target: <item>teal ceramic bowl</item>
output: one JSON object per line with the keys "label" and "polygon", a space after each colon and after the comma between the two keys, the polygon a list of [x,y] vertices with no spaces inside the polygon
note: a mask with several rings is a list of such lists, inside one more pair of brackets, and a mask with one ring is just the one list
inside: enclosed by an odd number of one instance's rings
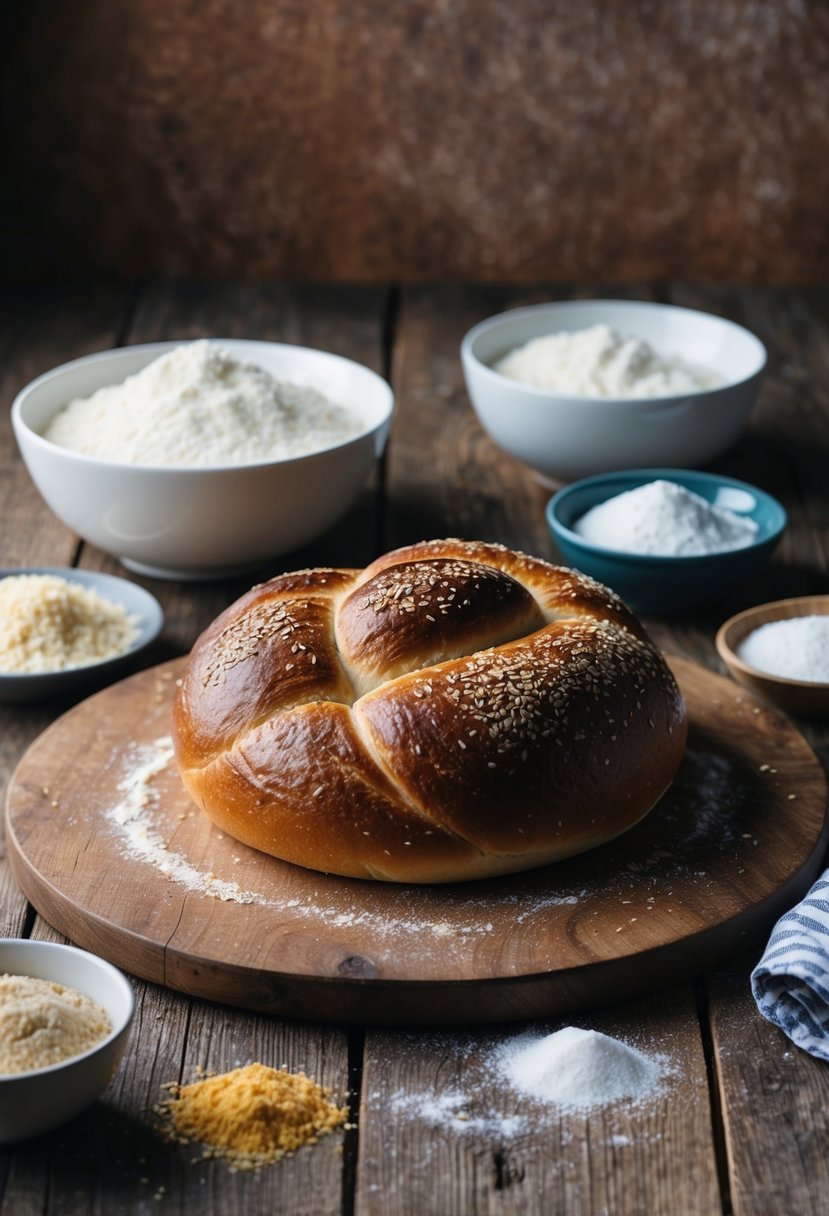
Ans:
{"label": "teal ceramic bowl", "polygon": [[[770,558],[786,526],[788,516],[780,503],[761,489],[738,480],[714,474],[671,468],[647,468],[615,472],[582,479],[561,490],[547,503],[547,521],[563,561],[615,590],[634,611],[664,615],[682,612],[716,597],[727,587],[756,574]],[[673,482],[693,492],[715,505],[752,519],[757,526],[757,537],[749,546],[698,556],[654,556],[602,547],[581,537],[573,526],[591,508],[622,493],[659,479]]]}

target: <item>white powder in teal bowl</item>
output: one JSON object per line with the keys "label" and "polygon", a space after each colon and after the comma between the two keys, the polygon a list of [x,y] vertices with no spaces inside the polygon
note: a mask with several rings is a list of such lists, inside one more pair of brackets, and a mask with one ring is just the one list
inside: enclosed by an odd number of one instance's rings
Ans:
{"label": "white powder in teal bowl", "polygon": [[574,523],[573,529],[582,539],[601,547],[635,554],[659,556],[699,556],[746,547],[756,540],[759,528],[753,519],[712,503],[689,489],[668,480],[656,479],[597,504]]}

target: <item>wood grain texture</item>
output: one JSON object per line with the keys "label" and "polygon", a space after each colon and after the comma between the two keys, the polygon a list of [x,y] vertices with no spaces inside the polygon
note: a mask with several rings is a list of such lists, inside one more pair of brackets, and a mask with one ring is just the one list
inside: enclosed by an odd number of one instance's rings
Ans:
{"label": "wood grain texture", "polygon": [[711,1022],[731,1170],[731,1192],[734,1216],[751,1216],[760,1211],[766,1216],[792,1216],[793,1212],[818,1213],[824,1209],[829,1188],[829,1164],[825,1147],[829,1139],[829,1074],[824,1063],[795,1048],[781,1031],[764,1021],[757,1012],[748,985],[748,971],[756,960],[755,956],[716,975],[710,982]]}
{"label": "wood grain texture", "polygon": [[[560,1013],[685,978],[768,931],[776,916],[799,896],[813,879],[826,842],[826,786],[822,771],[804,739],[776,715],[759,713],[730,683],[679,659],[675,668],[693,722],[688,751],[675,785],[645,821],[606,847],[528,874],[473,884],[421,887],[347,880],[300,869],[246,848],[218,831],[192,806],[171,759],[161,767],[155,741],[167,734],[177,665],[164,665],[121,682],[77,706],[47,730],[25,755],[12,780],[7,801],[8,846],[16,878],[35,907],[61,932],[133,973],[198,996],[281,1014],[369,1022],[457,1023]],[[136,783],[136,774],[160,767],[150,780]]]}
{"label": "wood grain texture", "polygon": [[[479,1059],[493,1031],[442,1030],[445,1051],[433,1052],[431,1033],[370,1032],[359,1130],[346,1133],[341,1174],[308,1163],[325,1216],[409,1211],[428,1216],[480,1213],[594,1216],[601,1211],[718,1216],[823,1216],[826,1205],[825,1071],[762,1021],[748,994],[747,977],[750,960],[711,979],[709,1006],[684,989],[590,1015],[598,1028],[644,1046],[688,1050],[687,1069],[696,1097],[679,1087],[654,1112],[623,1112],[624,1128],[602,1112],[500,1144],[490,1132],[428,1126],[405,1098],[445,1093],[463,1074],[460,1049]],[[231,1042],[247,1050],[276,1041],[299,1066],[322,1064],[336,1089],[347,1083],[339,1030],[264,1017],[137,981],[140,1031],[105,1098],[74,1123],[41,1140],[0,1151],[0,1208],[17,1216],[204,1212],[206,1216],[305,1212],[306,1174],[285,1162],[253,1183],[185,1153],[172,1159],[152,1131],[151,1109],[163,1083],[197,1062],[225,1068]],[[399,312],[384,303],[375,338],[395,376],[400,408],[388,464],[389,482],[376,498],[389,523],[373,551],[425,535],[420,526],[433,521],[440,534],[468,529],[552,557],[541,511],[545,497],[526,472],[504,460],[477,429],[454,358],[460,329],[506,306],[540,298],[606,295],[607,285],[582,283],[572,288],[424,287],[402,291]],[[717,670],[713,631],[731,612],[772,598],[829,591],[829,487],[825,475],[829,410],[824,373],[829,357],[829,299],[825,291],[641,285],[628,291],[721,312],[752,327],[768,345],[771,359],[747,436],[716,464],[724,472],[754,481],[782,498],[791,518],[784,545],[764,577],[692,617],[647,621],[662,647]],[[209,332],[275,336],[317,334],[320,343],[350,340],[352,322],[369,339],[372,324],[349,293],[259,284],[148,283],[129,291],[56,287],[9,293],[0,314],[0,386],[6,411],[17,386],[60,360],[120,342]],[[63,552],[61,535],[21,468],[8,427],[0,424],[0,494],[5,512],[0,533],[4,561],[55,562]],[[187,587],[155,581],[147,583],[164,604],[168,622],[159,659],[178,655],[237,590],[219,583]],[[0,780],[6,785],[27,744],[68,705],[0,708]],[[0,858],[0,929],[54,935],[32,911]],[[829,719],[795,720],[820,757],[829,762]],[[706,1129],[708,1090],[698,1057],[700,1036],[714,1083],[714,1120]],[[358,1088],[362,1034],[350,1030],[350,1083]],[[87,546],[76,546],[81,564],[119,571],[117,565]],[[479,1112],[502,1115],[506,1107],[488,1088],[479,1095]],[[358,1139],[362,1174],[355,1201],[349,1178]],[[716,1195],[714,1148],[722,1165],[722,1195]],[[372,536],[346,537],[346,544],[372,546]],[[630,1134],[630,1145],[607,1143],[612,1134]]]}
{"label": "wood grain texture", "polygon": [[[538,1037],[559,1029],[561,1024],[543,1021],[513,1029],[502,1027],[474,1034],[368,1032],[363,1079],[363,1132],[359,1165],[356,1213],[360,1216],[418,1216],[424,1212],[440,1212],[442,1216],[466,1216],[470,1212],[499,1216],[520,1212],[524,1216],[593,1216],[601,1212],[630,1216],[636,1213],[711,1216],[720,1209],[704,1060],[692,990],[678,989],[613,1010],[575,1017],[570,1024],[611,1035],[660,1060],[667,1080],[665,1091],[641,1103],[627,1102],[575,1110],[534,1102],[513,1089],[492,1063],[493,1050],[512,1044],[526,1032]],[[453,1179],[436,1204],[440,1179]]]}
{"label": "wood grain texture", "polygon": [[[231,1172],[224,1162],[203,1159],[200,1144],[171,1144],[163,1138],[164,1123],[155,1108],[168,1096],[168,1083],[194,1081],[202,1071],[218,1073],[256,1061],[308,1074],[332,1090],[332,1098],[341,1104],[348,1100],[347,1038],[342,1030],[312,1027],[189,1002],[154,985],[135,982],[136,1012],[125,1061],[101,1100],[70,1123],[29,1146],[23,1145],[16,1155],[16,1168],[7,1180],[0,1208],[7,1213],[41,1212],[53,1202],[65,1216],[88,1216],[89,1212],[164,1211],[183,1216],[193,1212],[244,1213],[300,1212],[313,1216],[340,1216],[344,1134],[341,1130],[283,1160],[278,1167],[258,1172]],[[65,940],[45,926],[32,935],[45,940]],[[37,1150],[47,1153],[46,1168]]]}
{"label": "wood grain texture", "polygon": [[18,452],[11,428],[10,408],[16,394],[33,378],[68,360],[116,344],[129,293],[124,287],[101,290],[55,286],[35,293],[27,290],[0,293],[0,393],[5,407],[0,413],[0,450],[3,455],[0,495],[4,567],[31,564],[57,565],[72,564],[78,541],[51,513],[33,487]]}
{"label": "wood grain texture", "polygon": [[208,1],[198,5],[87,0],[81,24],[70,1],[29,0],[9,20],[3,96],[10,121],[4,152],[6,188],[0,194],[7,244],[4,270],[22,276],[83,272],[330,279],[546,281],[574,278],[822,281],[829,263],[823,200],[827,192],[826,64],[829,57],[829,20],[822,4],[770,5],[763,0],[675,3],[478,0],[296,4],[296,0]]}
{"label": "wood grain texture", "polygon": [[549,496],[518,461],[497,449],[476,419],[463,382],[458,351],[464,332],[484,317],[538,298],[534,291],[497,288],[447,287],[435,289],[412,287],[402,291],[392,369],[392,383],[399,406],[388,458],[388,477],[392,490],[386,515],[386,549],[435,536],[456,535],[464,539],[494,540],[547,557],[550,545],[543,522],[543,505]]}
{"label": "wood grain texture", "polygon": [[[197,1065],[217,1071],[257,1058],[313,1073],[343,1101],[349,1086],[348,1040],[345,1031],[282,1021],[190,1000],[151,983],[135,980],[137,1012],[126,1060],[100,1102],[66,1126],[30,1145],[0,1152],[0,1209],[23,1216],[55,1210],[65,1214],[166,1211],[184,1214],[195,1210],[211,1214],[306,1211],[317,1216],[336,1216],[341,1210],[347,1160],[342,1133],[260,1175],[233,1174],[221,1163],[198,1160],[198,1149],[166,1145],[157,1134],[153,1110],[169,1080],[190,1079]],[[2,297],[0,390],[8,407],[15,392],[29,379],[63,360],[120,343],[195,333],[230,334],[236,325],[257,335],[336,346],[383,371],[383,314],[385,293],[370,291],[346,302],[339,291],[294,292],[289,288],[258,293],[247,288],[216,295],[180,283],[175,289],[152,286],[136,293],[133,315],[130,293],[120,288],[50,288]],[[41,501],[18,457],[6,415],[0,430],[0,496],[3,508],[2,545],[8,563],[73,562],[80,547],[80,565],[123,575],[118,563],[67,534]],[[167,622],[155,658],[181,654],[217,612],[240,593],[239,584],[206,584],[196,589],[137,578],[163,601]],[[49,721],[71,707],[69,701],[40,705],[0,707],[0,780],[3,796],[16,761]],[[3,848],[0,858],[0,931],[6,934],[61,939],[33,910],[12,878]],[[379,485],[367,489],[357,534],[341,538],[367,561],[372,554]]]}
{"label": "wood grain texture", "polygon": [[[34,291],[0,292],[0,442],[0,536],[4,566],[72,564],[79,542],[51,513],[35,489],[20,458],[11,428],[10,408],[15,395],[30,380],[63,361],[112,345],[117,339],[130,293],[122,287],[97,289],[56,285]],[[61,700],[50,705],[0,706],[0,804],[4,803],[9,775],[23,752],[55,715],[70,706],[72,700]],[[0,829],[0,932],[9,937],[23,934],[27,905],[4,865],[5,845]]]}

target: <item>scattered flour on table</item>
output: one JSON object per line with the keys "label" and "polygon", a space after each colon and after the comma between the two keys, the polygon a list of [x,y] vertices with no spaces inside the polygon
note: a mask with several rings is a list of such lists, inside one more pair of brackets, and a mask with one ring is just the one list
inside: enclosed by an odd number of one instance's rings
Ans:
{"label": "scattered flour on table", "polygon": [[134,465],[209,467],[219,465],[243,465],[298,456],[333,446],[357,435],[365,427],[362,419],[313,388],[277,380],[261,366],[239,360],[230,350],[205,339],[177,346],[119,384],[103,387],[87,398],[75,398],[56,414],[42,434],[48,441],[90,456]]}
{"label": "scattered flour on table", "polygon": [[737,648],[738,657],[748,664],[771,675],[808,682],[829,682],[829,615],[805,615],[799,617],[769,622],[748,634]]}
{"label": "scattered flour on table", "polygon": [[[464,949],[507,924],[533,932],[534,918],[556,909],[591,908],[592,892],[576,883],[563,883],[551,891],[531,878],[508,885],[496,884],[485,896],[457,891],[435,900],[427,889],[415,889],[392,908],[371,887],[360,883],[352,901],[344,898],[341,883],[335,903],[325,889],[326,877],[320,874],[320,891],[296,893],[269,878],[270,860],[244,849],[244,857],[262,863],[261,877],[247,891],[230,878],[204,869],[168,842],[174,827],[167,802],[174,797],[177,810],[181,805],[181,786],[169,784],[176,777],[172,739],[163,736],[150,746],[134,746],[117,758],[122,771],[118,787],[121,799],[104,813],[125,856],[156,869],[171,881],[215,899],[270,907],[295,919],[345,930],[369,931],[377,941],[396,940],[405,934],[416,940],[420,952]],[[641,900],[650,889],[645,908],[653,914],[671,896],[673,879],[692,873],[697,881],[707,881],[707,868],[715,857],[734,854],[737,861],[752,811],[752,791],[742,783],[731,759],[705,749],[699,753],[690,746],[675,784],[682,793],[676,811],[667,805],[659,812],[675,822],[677,848],[653,846],[646,854],[621,852],[615,870],[605,876],[605,893],[618,895],[621,916],[635,894]],[[681,810],[692,797],[696,812],[690,823]],[[236,864],[243,858],[237,853],[224,861]]]}
{"label": "scattered flour on table", "polygon": [[723,382],[721,378],[711,370],[690,366],[675,355],[662,355],[644,340],[622,334],[604,323],[579,330],[555,333],[535,338],[510,352],[494,365],[496,371],[511,378],[539,387],[586,397],[646,398],[675,395],[715,387]]}
{"label": "scattered flour on table", "polygon": [[757,526],[754,520],[713,504],[694,492],[669,480],[657,479],[598,504],[574,522],[573,530],[585,541],[610,549],[646,555],[681,556],[697,556],[746,547],[757,538]]}
{"label": "scattered flour on table", "polygon": [[459,1090],[448,1090],[439,1094],[407,1088],[395,1091],[388,1099],[390,1108],[399,1116],[420,1121],[431,1127],[444,1129],[448,1127],[461,1134],[476,1134],[495,1135],[506,1138],[519,1136],[531,1130],[532,1124],[525,1116],[514,1114],[506,1115],[493,1111],[481,1113],[475,1109],[478,1099],[471,1093],[465,1093]]}
{"label": "scattered flour on table", "polygon": [[[368,1097],[385,1102],[400,1121],[417,1121],[456,1135],[481,1134],[515,1139],[546,1123],[558,1123],[562,1113],[585,1114],[600,1107],[616,1107],[623,1103],[625,1112],[660,1097],[678,1072],[666,1055],[644,1053],[625,1042],[595,1030],[567,1026],[551,1034],[520,1033],[504,1039],[484,1050],[472,1036],[466,1041],[453,1035],[436,1038],[427,1043],[428,1050],[447,1065],[440,1072],[446,1076],[445,1088],[406,1086],[386,1095],[379,1091]],[[424,1040],[411,1038],[411,1050],[417,1057],[423,1052]],[[618,1132],[610,1139],[614,1147],[624,1147],[630,1140]]]}
{"label": "scattered flour on table", "polygon": [[[271,876],[271,860],[239,845],[240,852],[228,855],[226,847],[212,862],[218,873],[206,869],[170,843],[181,810],[183,789],[176,771],[171,738],[163,736],[150,745],[134,745],[113,757],[119,768],[119,800],[104,813],[124,857],[153,868],[185,889],[219,900],[267,907],[298,923],[370,934],[379,951],[389,942],[396,950],[408,936],[424,957],[432,950],[443,962],[453,951],[460,955],[505,926],[528,933],[536,933],[535,919],[555,910],[581,909],[589,917],[595,896],[578,882],[563,882],[552,889],[529,876],[508,885],[497,883],[485,892],[442,891],[437,900],[427,888],[402,892],[391,908],[382,888],[356,882],[353,898],[348,895],[347,885],[336,881],[336,900],[325,875],[319,875],[319,890],[297,889],[285,884],[281,869]],[[665,906],[670,913],[675,879],[691,876],[695,884],[708,883],[710,866],[725,856],[739,869],[741,852],[757,841],[746,831],[754,813],[754,788],[746,785],[732,759],[705,748],[699,752],[690,746],[677,778],[677,807],[667,804],[657,812],[667,817],[676,847],[654,843],[648,851],[627,851],[623,841],[613,869],[605,875],[604,895],[618,898],[621,931],[628,919],[643,911],[656,916]],[[245,860],[247,889],[228,876],[228,868]],[[690,821],[683,809],[690,804],[696,809]],[[191,814],[200,814],[193,803]]]}

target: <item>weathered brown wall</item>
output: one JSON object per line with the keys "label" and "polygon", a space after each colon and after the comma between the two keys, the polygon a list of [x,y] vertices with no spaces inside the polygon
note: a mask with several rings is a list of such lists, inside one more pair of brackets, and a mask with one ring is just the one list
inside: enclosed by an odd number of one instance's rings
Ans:
{"label": "weathered brown wall", "polygon": [[655,278],[812,280],[825,278],[829,267],[829,5],[815,0],[329,0],[5,0],[14,13],[5,76],[6,142],[0,200],[6,277],[94,271],[360,280],[472,277],[490,279]]}

